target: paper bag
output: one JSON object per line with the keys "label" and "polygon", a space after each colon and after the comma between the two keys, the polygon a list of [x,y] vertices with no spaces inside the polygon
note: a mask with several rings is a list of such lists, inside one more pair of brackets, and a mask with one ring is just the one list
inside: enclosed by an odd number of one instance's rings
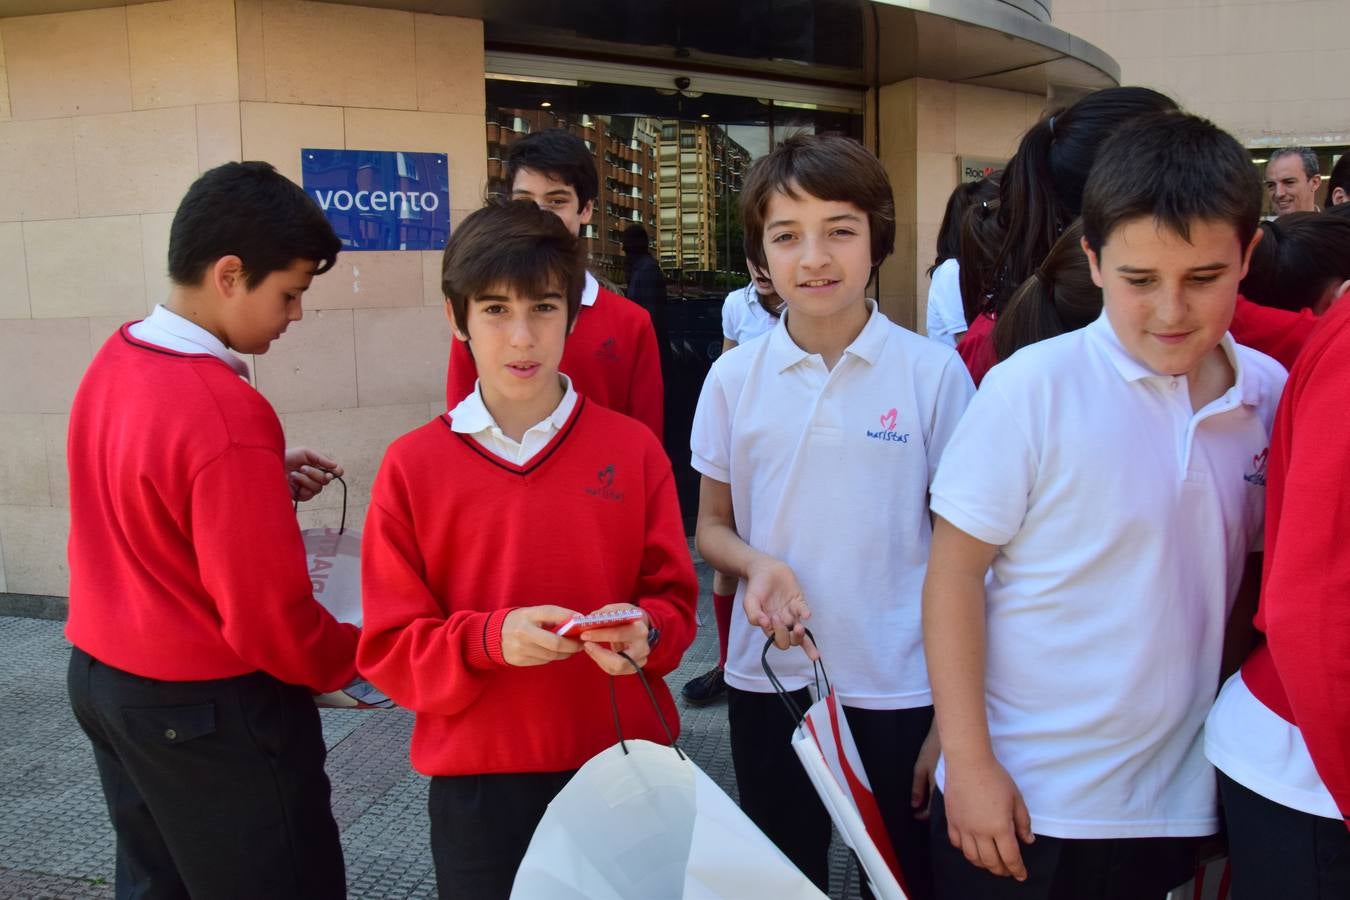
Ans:
{"label": "paper bag", "polygon": [[584,765],[549,806],[537,828],[514,882],[511,900],[658,900],[771,897],[775,900],[814,900],[825,897],[698,766],[673,748],[642,740],[630,740],[603,751]]}
{"label": "paper bag", "polygon": [[1228,859],[1225,855],[1197,866],[1194,879],[1168,893],[1167,900],[1228,900],[1229,896],[1231,872]]}
{"label": "paper bag", "polygon": [[[360,565],[361,533],[346,528],[346,485],[342,478],[335,476],[343,491],[342,517],[339,528],[315,528],[302,530],[312,593],[316,601],[339,621],[361,627],[362,618]],[[315,696],[318,706],[336,708],[391,708],[394,702],[359,676],[344,688]]]}
{"label": "paper bag", "polygon": [[771,683],[799,725],[792,738],[792,746],[842,839],[858,858],[873,894],[882,900],[906,900],[905,881],[889,835],[860,758],[842,707],[821,666],[817,664],[817,695],[824,694],[802,714],[769,667],[768,653],[773,644],[770,638],[762,653],[762,665]]}
{"label": "paper bag", "polygon": [[340,622],[349,623],[360,627],[362,622],[360,560],[361,538],[359,532],[341,529],[315,528],[302,531],[313,597]]}
{"label": "paper bag", "polygon": [[857,856],[874,894],[882,900],[906,900],[901,871],[877,803],[872,793],[841,707],[832,691],[808,709],[792,740],[792,745],[843,840]]}

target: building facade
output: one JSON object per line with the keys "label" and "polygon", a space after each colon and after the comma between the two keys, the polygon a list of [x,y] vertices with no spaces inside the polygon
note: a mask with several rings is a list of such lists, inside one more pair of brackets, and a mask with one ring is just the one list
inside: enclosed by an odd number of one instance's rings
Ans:
{"label": "building facade", "polygon": [[[924,320],[925,277],[946,197],[957,182],[960,157],[1005,158],[1045,106],[1115,82],[1119,72],[1106,54],[1055,26],[1049,4],[1030,0],[871,2],[864,0],[745,0],[711,7],[668,0],[470,3],[465,0],[371,0],[363,4],[301,0],[0,0],[0,593],[64,596],[69,493],[64,441],[71,398],[93,354],[121,323],[143,316],[170,292],[165,260],[170,219],[185,189],[201,171],[228,160],[263,159],[301,183],[303,148],[441,154],[449,161],[449,227],[503,189],[501,153],[520,133],[563,124],[589,142],[601,173],[601,199],[585,236],[594,270],[613,281],[621,279],[620,233],[633,222],[645,226],[669,277],[672,314],[690,336],[715,325],[716,302],[744,273],[734,200],[748,164],[791,132],[831,130],[856,135],[877,153],[892,176],[897,206],[897,253],[882,269],[874,291],[886,313],[910,327]],[[336,454],[348,471],[350,524],[360,528],[373,477],[388,441],[445,410],[444,373],[451,338],[442,312],[438,251],[346,251],[305,297],[305,317],[264,355],[249,359],[256,385],[278,410],[290,442]],[[698,340],[682,338],[670,447],[675,447],[710,352]],[[299,512],[305,525],[336,525],[341,500],[331,491]]]}
{"label": "building facade", "polygon": [[[1350,147],[1350,80],[1342,75],[1350,42],[1350,4],[1337,0],[1288,0],[1284,2],[1251,2],[1247,0],[1172,0],[1164,3],[1141,0],[1055,0],[1052,17],[1057,25],[1102,47],[1120,63],[1122,83],[1151,86],[1173,97],[1187,109],[1212,119],[1248,146],[1257,165],[1263,164],[1273,148],[1307,145],[1317,153],[1323,176]],[[1317,199],[1325,202],[1325,183]]]}

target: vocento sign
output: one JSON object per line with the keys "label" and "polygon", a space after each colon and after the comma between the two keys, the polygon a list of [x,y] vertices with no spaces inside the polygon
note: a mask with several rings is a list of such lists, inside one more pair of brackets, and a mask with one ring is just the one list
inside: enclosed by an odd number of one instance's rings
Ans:
{"label": "vocento sign", "polygon": [[450,234],[449,166],[446,154],[416,152],[343,150],[308,148],[301,150],[303,188],[315,200],[342,241],[345,250],[443,250]]}

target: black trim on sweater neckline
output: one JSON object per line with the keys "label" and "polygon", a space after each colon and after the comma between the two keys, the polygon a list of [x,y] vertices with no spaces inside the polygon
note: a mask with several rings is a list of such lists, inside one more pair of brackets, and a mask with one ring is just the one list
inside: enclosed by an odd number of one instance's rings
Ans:
{"label": "black trim on sweater neckline", "polygon": [[448,413],[439,417],[445,426],[470,449],[486,461],[512,474],[523,476],[529,475],[545,463],[560,447],[573,430],[586,404],[586,399],[578,394],[576,407],[558,434],[524,467],[506,461],[478,443],[471,435],[454,431]]}
{"label": "black trim on sweater neckline", "polygon": [[190,360],[213,360],[228,367],[234,374],[239,375],[238,371],[225,360],[213,353],[207,352],[196,353],[175,350],[151,343],[135,336],[130,333],[130,326],[145,320],[139,320],[121,325],[116,333],[128,344],[133,348],[181,359]]}

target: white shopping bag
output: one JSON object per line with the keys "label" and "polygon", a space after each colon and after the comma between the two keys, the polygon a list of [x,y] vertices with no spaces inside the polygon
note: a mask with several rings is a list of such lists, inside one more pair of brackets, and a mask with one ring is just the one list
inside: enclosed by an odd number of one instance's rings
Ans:
{"label": "white shopping bag", "polygon": [[620,738],[620,742],[587,761],[555,798],[542,817],[515,878],[511,900],[741,900],[758,896],[780,900],[821,900],[825,897],[741,811],[731,798],[676,747]]}
{"label": "white shopping bag", "polygon": [[[334,476],[343,488],[342,515],[339,528],[312,528],[301,531],[314,598],[340,622],[362,626],[360,558],[361,537],[359,532],[346,528],[346,486],[341,477]],[[316,703],[323,707],[346,708],[388,708],[394,706],[394,702],[359,676],[342,689],[315,696]]]}
{"label": "white shopping bag", "polygon": [[774,642],[770,638],[762,651],[762,665],[770,681],[799,725],[792,738],[792,746],[841,837],[858,858],[873,894],[883,900],[906,900],[905,882],[888,833],[859,756],[843,709],[825,675],[823,666],[817,663],[817,695],[821,697],[803,713],[796,705],[770,668],[767,655]]}
{"label": "white shopping bag", "polygon": [[339,528],[317,528],[305,529],[301,532],[306,553],[309,575],[314,598],[340,622],[361,626],[362,620],[360,565],[361,541],[360,533],[346,528],[347,498],[345,480],[335,476],[343,491],[342,515]]}
{"label": "white shopping bag", "polygon": [[1228,858],[1224,856],[1198,865],[1193,880],[1171,891],[1166,900],[1228,900],[1231,874]]}
{"label": "white shopping bag", "polygon": [[360,626],[362,622],[360,561],[361,538],[359,533],[351,530],[324,528],[302,530],[312,591],[315,599],[339,621]]}

